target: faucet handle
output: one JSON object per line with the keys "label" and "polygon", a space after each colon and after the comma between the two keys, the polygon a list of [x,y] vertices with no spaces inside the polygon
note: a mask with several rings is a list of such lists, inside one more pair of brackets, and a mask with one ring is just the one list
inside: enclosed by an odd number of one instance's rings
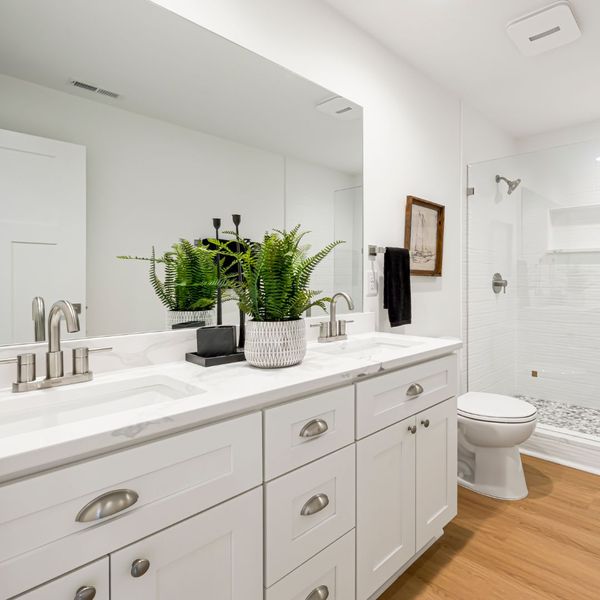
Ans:
{"label": "faucet handle", "polygon": [[347,334],[346,330],[346,326],[348,323],[352,323],[355,321],[353,320],[343,320],[343,319],[337,321],[337,335],[340,336],[346,336]]}
{"label": "faucet handle", "polygon": [[329,321],[322,321],[324,322],[314,323],[316,324],[311,324],[311,327],[319,327],[319,340],[324,340],[330,337],[329,325]]}
{"label": "faucet handle", "polygon": [[25,353],[12,358],[2,359],[0,360],[0,364],[6,364],[17,363],[17,379],[16,383],[26,383],[35,381],[36,377],[36,355],[33,353]]}
{"label": "faucet handle", "polygon": [[73,373],[74,375],[85,374],[89,372],[89,347],[76,347],[72,349],[72,359]]}
{"label": "faucet handle", "polygon": [[73,365],[73,374],[76,375],[89,373],[89,354],[91,353],[107,351],[112,351],[113,347],[102,347],[96,348],[80,347],[76,347],[72,349]]}

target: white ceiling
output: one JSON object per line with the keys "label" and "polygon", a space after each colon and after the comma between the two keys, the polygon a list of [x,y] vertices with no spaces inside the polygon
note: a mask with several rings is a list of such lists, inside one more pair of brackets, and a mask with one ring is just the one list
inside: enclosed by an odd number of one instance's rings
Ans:
{"label": "white ceiling", "polygon": [[[64,92],[230,139],[249,145],[352,173],[362,173],[362,119],[350,121],[337,120],[314,109],[317,103],[331,97],[333,93],[146,0],[1,0],[0,5],[0,72]],[[122,94],[115,100],[69,86],[70,79],[76,79]]]}
{"label": "white ceiling", "polygon": [[508,22],[527,13],[550,4],[554,0],[368,0],[323,0],[417,68],[460,96],[514,136],[521,137],[600,119],[600,0],[571,0],[571,5],[583,34],[577,42],[542,55],[527,58],[521,55],[506,34],[505,27]]}

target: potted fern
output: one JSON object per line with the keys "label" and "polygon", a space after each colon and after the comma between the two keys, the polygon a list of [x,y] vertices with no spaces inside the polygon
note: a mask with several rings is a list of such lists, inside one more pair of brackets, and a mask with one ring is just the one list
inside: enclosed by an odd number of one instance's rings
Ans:
{"label": "potted fern", "polygon": [[239,279],[231,277],[227,285],[236,293],[241,310],[250,317],[246,327],[245,355],[248,362],[256,367],[267,368],[285,367],[300,363],[304,357],[306,350],[305,325],[302,314],[311,307],[318,306],[324,309],[328,298],[318,297],[321,292],[310,289],[310,278],[316,267],[341,241],[332,242],[311,257],[306,254],[307,248],[301,245],[303,237],[309,232],[300,232],[299,224],[290,231],[275,230],[265,233],[262,242],[249,244],[238,238],[236,246],[242,250],[234,253],[226,243],[220,243],[219,254],[232,256],[241,266],[243,278]]}
{"label": "potted fern", "polygon": [[[215,258],[216,253],[203,245],[195,246],[187,240],[182,239],[177,243],[173,244],[170,251],[165,252],[162,256],[156,257],[154,246],[150,257],[120,256],[116,258],[127,260],[136,260],[149,262],[149,279],[156,295],[167,309],[166,324],[168,329],[180,324],[202,322],[206,325],[214,325],[214,311],[219,283]],[[157,265],[164,266],[164,280],[160,278],[157,272]]]}

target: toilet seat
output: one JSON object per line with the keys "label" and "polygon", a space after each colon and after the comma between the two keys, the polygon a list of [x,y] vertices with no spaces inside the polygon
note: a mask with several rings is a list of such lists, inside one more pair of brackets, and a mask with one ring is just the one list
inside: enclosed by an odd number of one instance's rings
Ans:
{"label": "toilet seat", "polygon": [[531,404],[513,397],[496,394],[477,392],[470,392],[463,395],[458,398],[458,415],[464,418],[480,421],[495,423],[526,423],[536,420],[537,414],[537,409]]}

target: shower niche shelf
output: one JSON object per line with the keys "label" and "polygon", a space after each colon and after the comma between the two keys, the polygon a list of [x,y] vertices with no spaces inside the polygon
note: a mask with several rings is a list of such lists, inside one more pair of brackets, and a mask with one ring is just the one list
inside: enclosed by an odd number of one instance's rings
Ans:
{"label": "shower niche shelf", "polygon": [[598,244],[600,237],[600,204],[592,204],[588,205],[564,207],[549,209],[549,253],[562,253],[595,252],[600,251]]}

